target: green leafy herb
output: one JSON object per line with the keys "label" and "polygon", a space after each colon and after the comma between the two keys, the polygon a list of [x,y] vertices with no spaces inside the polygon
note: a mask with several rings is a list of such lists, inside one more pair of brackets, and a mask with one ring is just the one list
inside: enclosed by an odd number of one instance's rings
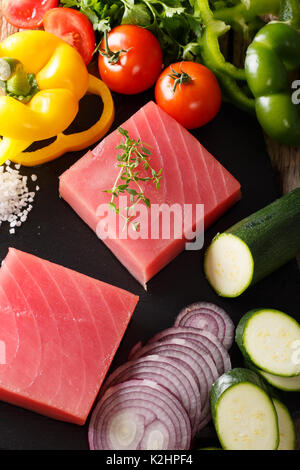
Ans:
{"label": "green leafy herb", "polygon": [[[140,139],[136,140],[130,138],[127,130],[119,126],[118,131],[126,140],[115,148],[124,152],[117,155],[117,165],[120,169],[112,189],[106,190],[104,192],[111,194],[111,200],[109,204],[110,209],[124,218],[126,226],[130,221],[135,231],[139,230],[139,224],[131,222],[135,215],[135,208],[138,203],[142,203],[151,208],[151,203],[149,199],[145,194],[140,182],[151,182],[157,190],[160,188],[160,183],[162,176],[162,168],[158,171],[151,167],[149,161],[152,154],[150,150],[142,143]],[[116,205],[113,200],[119,197],[123,192],[129,195],[130,206],[126,207],[127,213],[126,215],[120,213],[120,209]],[[141,170],[145,170],[142,175],[141,177]]]}
{"label": "green leafy herb", "polygon": [[60,2],[62,6],[77,9],[87,16],[91,22],[95,31],[100,31],[98,32],[104,33],[104,31],[108,31],[115,25],[120,23],[124,12],[124,5],[121,0],[61,0]]}
{"label": "green leafy herb", "polygon": [[[203,27],[203,23],[194,6],[193,0],[61,0],[62,6],[78,9],[87,16],[93,25],[95,31],[100,33],[99,42],[101,41],[103,33],[120,24],[135,24],[146,28],[153,32],[159,40],[166,57],[166,63],[176,59],[195,60],[200,54],[200,47],[197,40],[202,36]],[[95,52],[99,49],[98,45]]]}

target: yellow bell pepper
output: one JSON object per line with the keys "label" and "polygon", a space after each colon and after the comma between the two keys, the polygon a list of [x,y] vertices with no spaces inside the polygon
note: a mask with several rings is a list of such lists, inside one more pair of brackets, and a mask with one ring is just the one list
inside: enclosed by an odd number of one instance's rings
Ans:
{"label": "yellow bell pepper", "polygon": [[[0,98],[0,134],[3,138],[0,142],[0,164],[9,159],[15,162],[30,166],[40,164],[58,157],[69,150],[80,150],[96,142],[109,130],[114,118],[114,106],[110,92],[102,81],[90,75],[79,53],[72,47],[56,36],[47,32],[38,30],[33,31],[27,30],[11,35],[0,44],[0,71],[1,87],[4,93]],[[80,100],[87,92],[99,95],[102,99],[104,106],[102,115],[96,124],[86,131],[65,136],[62,132],[67,129],[78,113]],[[57,136],[56,141],[48,146],[34,152],[24,152],[32,143],[54,137]]]}

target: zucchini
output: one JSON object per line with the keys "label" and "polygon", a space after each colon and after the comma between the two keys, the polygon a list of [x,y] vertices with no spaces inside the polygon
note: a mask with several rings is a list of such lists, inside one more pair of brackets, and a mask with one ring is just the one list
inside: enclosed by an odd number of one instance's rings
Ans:
{"label": "zucchini", "polygon": [[221,234],[217,234],[206,251],[204,259],[204,269],[206,277],[213,288],[222,297],[236,297],[243,293],[247,288],[265,277],[296,256],[300,251],[300,188],[298,188],[276,200],[269,205],[242,220]]}
{"label": "zucchini", "polygon": [[287,407],[280,401],[276,398],[273,398],[273,403],[275,407],[278,419],[279,435],[279,444],[277,450],[294,450],[296,446],[296,432],[294,423],[289,411]]}
{"label": "zucchini", "polygon": [[245,314],[237,325],[235,339],[244,357],[261,370],[271,374],[285,377],[300,376],[300,364],[298,351],[294,348],[300,344],[300,325],[294,318],[278,310],[272,309],[254,309]]}
{"label": "zucchini", "polygon": [[283,391],[294,392],[300,391],[300,376],[288,377],[282,377],[271,374],[263,371],[259,371],[259,372],[262,376],[268,383],[274,387]]}
{"label": "zucchini", "polygon": [[257,373],[261,375],[266,382],[273,387],[283,391],[290,392],[295,392],[300,391],[300,375],[292,377],[285,377],[277,376],[261,370],[256,367],[249,361],[245,361],[245,366],[253,370]]}
{"label": "zucchini", "polygon": [[235,368],[219,377],[211,389],[210,394],[211,411],[213,420],[218,437],[223,449],[230,450],[276,450],[279,443],[279,434],[277,414],[272,400],[268,393],[263,380],[254,371],[243,368]]}

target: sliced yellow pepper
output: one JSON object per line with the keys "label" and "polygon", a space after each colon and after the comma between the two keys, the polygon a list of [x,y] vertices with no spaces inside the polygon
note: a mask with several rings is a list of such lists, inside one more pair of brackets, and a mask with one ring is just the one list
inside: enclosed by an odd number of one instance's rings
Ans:
{"label": "sliced yellow pepper", "polygon": [[[43,148],[30,152],[24,152],[21,144],[18,148],[15,142],[15,153],[9,157],[5,158],[25,166],[33,166],[42,164],[55,159],[67,152],[81,150],[93,144],[102,138],[109,131],[114,119],[114,103],[110,92],[107,86],[102,81],[89,74],[89,83],[88,92],[100,96],[103,103],[103,110],[100,119],[92,126],[88,130],[77,133],[69,134],[59,133],[54,142]],[[10,139],[3,139],[2,143],[6,146],[5,141]],[[0,155],[2,154],[1,143],[0,144]]]}
{"label": "sliced yellow pepper", "polygon": [[39,140],[47,139],[56,135],[69,126],[76,116],[79,108],[79,102],[70,90],[58,88],[40,91],[34,95],[27,105],[10,96],[0,97],[0,134],[13,139],[15,138],[31,142]]}
{"label": "sliced yellow pepper", "polygon": [[[102,81],[88,74],[87,68],[78,52],[59,38],[45,31],[31,31],[27,30],[11,35],[0,44],[0,57],[10,63],[11,59],[21,64],[27,74],[33,74],[38,89],[27,102],[22,102],[23,96],[0,96],[0,134],[3,138],[0,142],[0,164],[9,160],[29,166],[37,165],[57,158],[67,151],[80,150],[96,142],[109,130],[114,118],[114,104],[109,90]],[[96,124],[86,131],[68,135],[63,134],[77,115],[79,107],[79,101],[87,92],[99,95],[102,99],[104,106],[102,115]],[[24,152],[33,142],[55,137],[56,141],[48,146],[34,152]],[[12,86],[18,83],[18,79],[13,79]]]}

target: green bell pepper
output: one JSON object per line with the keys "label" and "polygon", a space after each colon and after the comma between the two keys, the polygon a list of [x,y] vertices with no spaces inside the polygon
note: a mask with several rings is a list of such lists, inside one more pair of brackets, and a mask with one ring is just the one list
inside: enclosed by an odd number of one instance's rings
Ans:
{"label": "green bell pepper", "polygon": [[255,113],[255,101],[248,88],[245,69],[236,67],[235,65],[226,60],[221,51],[219,41],[220,37],[226,33],[231,27],[236,30],[241,31],[247,36],[250,31],[256,33],[264,23],[259,16],[263,14],[279,14],[282,4],[282,0],[241,0],[234,2],[219,1],[210,3],[209,0],[197,0],[195,3],[195,12],[201,17],[204,27],[203,33],[199,41],[201,52],[201,57],[204,64],[213,71],[219,80],[225,98],[240,108],[249,112]]}
{"label": "green bell pepper", "polygon": [[226,74],[232,78],[239,80],[245,80],[245,71],[235,66],[231,63],[226,61],[220,49],[219,42],[219,37],[225,34],[231,27],[220,20],[216,20],[207,0],[198,0],[197,8],[200,16],[205,26],[203,34],[201,38],[202,57],[206,65],[210,68]]}
{"label": "green bell pepper", "polygon": [[248,32],[254,30],[258,31],[262,27],[264,23],[259,17],[262,15],[271,14],[278,15],[280,11],[282,0],[242,0],[233,6],[220,8],[214,12],[215,19],[221,20],[230,25],[236,31],[240,31],[248,38]]}
{"label": "green bell pepper", "polygon": [[242,109],[251,112],[255,113],[255,105],[254,101],[239,85],[240,81],[246,83],[246,78],[245,69],[237,67],[233,64],[227,61],[221,51],[219,43],[219,38],[227,32],[231,27],[219,19],[215,19],[214,14],[210,7],[208,0],[197,0],[195,7],[196,11],[202,19],[204,26],[204,30],[199,42],[201,49],[201,57],[204,64],[213,71],[218,78],[224,94],[227,99]]}
{"label": "green bell pepper", "polygon": [[[286,145],[300,146],[300,108],[297,104],[292,102],[289,72],[300,67],[300,32],[286,22],[271,22],[260,30],[247,50],[245,64],[245,68],[248,85],[255,98],[255,107],[258,120],[264,130],[269,136]],[[296,17],[292,15],[291,19]]]}

